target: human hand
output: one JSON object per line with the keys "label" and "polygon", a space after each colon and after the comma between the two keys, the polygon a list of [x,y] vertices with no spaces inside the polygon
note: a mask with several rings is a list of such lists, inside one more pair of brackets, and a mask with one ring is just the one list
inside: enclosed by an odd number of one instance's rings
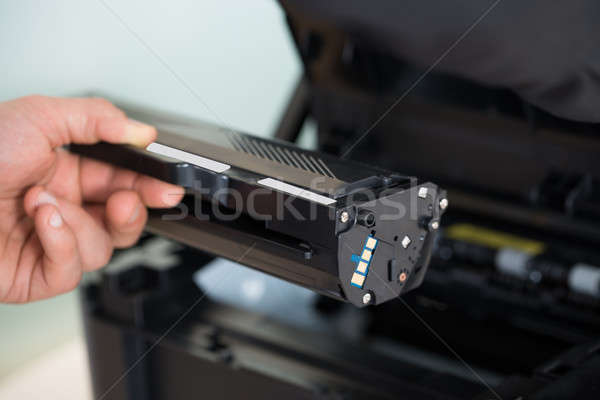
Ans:
{"label": "human hand", "polygon": [[130,246],[136,242],[147,220],[147,207],[171,207],[179,203],[183,195],[183,188],[69,153],[61,147],[69,143],[90,144],[100,141],[146,146],[156,138],[156,131],[153,127],[127,119],[124,113],[105,100],[99,99],[67,99],[31,96],[0,104],[0,302],[20,303],[42,299],[66,292],[76,287],[80,280],[83,272],[98,269],[108,262],[114,248]]}

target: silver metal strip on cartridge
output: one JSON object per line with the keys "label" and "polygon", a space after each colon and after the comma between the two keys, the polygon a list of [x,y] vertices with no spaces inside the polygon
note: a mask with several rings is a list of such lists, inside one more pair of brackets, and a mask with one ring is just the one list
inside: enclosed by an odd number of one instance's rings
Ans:
{"label": "silver metal strip on cartridge", "polygon": [[146,150],[156,154],[172,158],[198,166],[218,173],[222,173],[232,167],[229,165],[200,156],[155,142],[147,146]]}
{"label": "silver metal strip on cartridge", "polygon": [[292,185],[272,178],[265,178],[257,181],[258,184],[269,187],[273,189],[293,195],[297,197],[303,198],[312,201],[325,205],[330,205],[336,203],[336,200],[310,191],[297,186]]}

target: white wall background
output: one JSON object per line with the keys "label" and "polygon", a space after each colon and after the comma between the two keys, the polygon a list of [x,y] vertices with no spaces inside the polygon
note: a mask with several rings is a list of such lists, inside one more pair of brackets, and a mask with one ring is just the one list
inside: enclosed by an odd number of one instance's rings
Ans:
{"label": "white wall background", "polygon": [[[82,93],[92,89],[126,100],[223,124],[259,135],[271,135],[301,70],[282,12],[275,0],[182,0],[160,1],[120,0],[0,0],[0,101],[35,93],[60,96]],[[0,390],[3,378],[46,350],[80,335],[76,295],[70,294],[56,299],[24,306],[0,306]],[[22,372],[17,374],[22,381],[32,383],[40,377],[24,378]],[[60,392],[60,381],[54,386]]]}
{"label": "white wall background", "polygon": [[[168,1],[112,0],[0,0],[0,100],[36,93],[55,95],[72,95],[91,89],[97,89],[118,97],[228,125],[260,135],[270,134],[300,71],[300,66],[280,8],[275,0],[180,0]],[[183,85],[169,69],[182,78]],[[195,99],[194,91],[201,100]]]}

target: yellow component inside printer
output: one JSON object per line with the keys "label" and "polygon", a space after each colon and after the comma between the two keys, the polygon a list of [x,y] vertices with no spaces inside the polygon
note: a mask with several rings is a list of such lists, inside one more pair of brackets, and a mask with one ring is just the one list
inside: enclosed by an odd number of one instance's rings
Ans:
{"label": "yellow component inside printer", "polygon": [[445,229],[445,234],[448,238],[472,243],[498,249],[507,247],[519,250],[532,255],[536,255],[544,252],[546,245],[542,242],[537,241],[497,231],[469,224],[455,224]]}

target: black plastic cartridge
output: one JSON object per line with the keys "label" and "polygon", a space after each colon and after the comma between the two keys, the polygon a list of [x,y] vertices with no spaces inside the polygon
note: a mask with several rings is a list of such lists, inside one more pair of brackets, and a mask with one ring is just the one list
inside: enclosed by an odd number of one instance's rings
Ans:
{"label": "black plastic cartridge", "polygon": [[380,304],[418,286],[425,276],[441,216],[448,204],[445,192],[432,183],[421,183],[415,178],[300,148],[290,143],[256,137],[205,123],[132,108],[125,109],[129,116],[156,126],[159,132],[157,140],[145,149],[102,143],[90,146],[72,145],[70,151],[186,187],[187,196],[176,209],[152,211],[147,227],[150,232],[168,237],[215,255],[227,258],[358,306]]}

